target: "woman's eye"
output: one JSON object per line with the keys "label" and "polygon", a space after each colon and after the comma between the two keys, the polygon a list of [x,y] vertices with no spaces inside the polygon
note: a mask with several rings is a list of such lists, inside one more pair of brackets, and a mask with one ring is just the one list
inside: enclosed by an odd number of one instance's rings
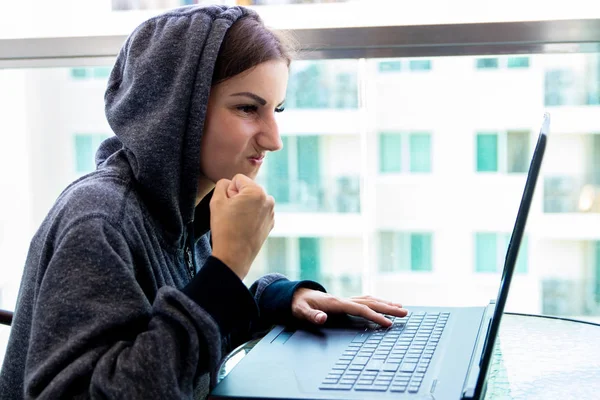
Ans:
{"label": "woman's eye", "polygon": [[237,109],[242,112],[245,113],[252,113],[257,111],[257,106],[253,105],[244,105],[242,106],[238,106]]}
{"label": "woman's eye", "polygon": [[284,111],[285,109],[285,107],[283,106],[279,106],[281,107],[277,107],[275,110],[276,113],[280,113]]}

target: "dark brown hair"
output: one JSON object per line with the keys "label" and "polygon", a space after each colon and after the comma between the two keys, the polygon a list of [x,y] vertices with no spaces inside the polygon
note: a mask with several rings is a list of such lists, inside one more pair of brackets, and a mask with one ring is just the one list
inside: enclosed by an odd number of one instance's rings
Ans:
{"label": "dark brown hair", "polygon": [[289,67],[295,51],[296,44],[290,35],[284,32],[275,32],[266,27],[258,15],[251,14],[241,18],[232,24],[225,36],[218,54],[212,80],[212,85],[217,84],[267,61],[276,60],[284,60]]}

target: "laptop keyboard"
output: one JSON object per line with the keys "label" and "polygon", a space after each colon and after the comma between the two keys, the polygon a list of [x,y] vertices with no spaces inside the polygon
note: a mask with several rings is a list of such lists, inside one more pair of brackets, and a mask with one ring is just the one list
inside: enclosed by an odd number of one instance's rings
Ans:
{"label": "laptop keyboard", "polygon": [[420,312],[412,313],[403,318],[388,316],[393,322],[392,326],[388,328],[381,327],[359,333],[348,346],[322,382],[319,389],[324,390],[351,391],[400,392],[418,393],[420,387],[450,314],[445,312]]}

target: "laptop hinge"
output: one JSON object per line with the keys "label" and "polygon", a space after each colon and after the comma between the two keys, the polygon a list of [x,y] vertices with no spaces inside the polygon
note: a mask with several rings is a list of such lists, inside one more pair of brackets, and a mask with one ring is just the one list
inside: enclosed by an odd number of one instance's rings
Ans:
{"label": "laptop hinge", "polygon": [[[491,323],[495,308],[495,300],[491,300],[483,315],[473,353],[470,362],[463,388],[462,400],[468,400],[475,399],[477,394],[476,387],[479,375],[481,359],[484,353],[485,347],[488,342],[489,331],[491,326]],[[486,389],[481,390],[482,395],[478,397],[483,398]]]}

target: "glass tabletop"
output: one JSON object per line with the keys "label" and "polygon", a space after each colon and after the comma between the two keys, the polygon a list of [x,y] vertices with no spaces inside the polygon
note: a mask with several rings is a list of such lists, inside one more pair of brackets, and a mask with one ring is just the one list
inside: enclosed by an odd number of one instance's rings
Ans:
{"label": "glass tabletop", "polygon": [[[503,317],[490,371],[486,399],[567,399],[571,398],[586,399],[598,398],[600,391],[600,325],[552,317],[507,313]],[[223,379],[260,339],[243,344],[226,356],[219,373],[218,381]]]}

